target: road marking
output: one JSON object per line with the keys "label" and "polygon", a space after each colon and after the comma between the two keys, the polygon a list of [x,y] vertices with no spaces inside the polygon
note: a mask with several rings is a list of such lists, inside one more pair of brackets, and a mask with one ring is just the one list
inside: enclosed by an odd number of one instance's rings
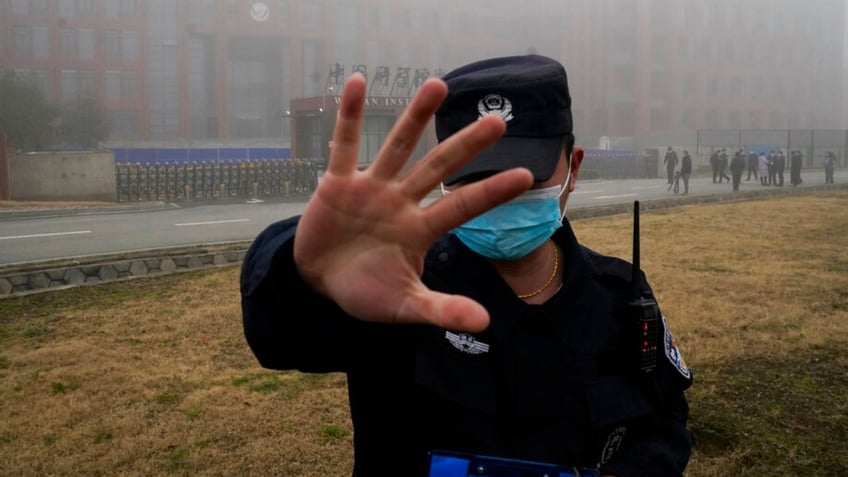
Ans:
{"label": "road marking", "polygon": [[224,220],[203,222],[185,223],[179,223],[174,225],[178,227],[187,226],[210,225],[224,224],[229,223],[235,223],[248,222],[250,219],[234,219],[230,220]]}
{"label": "road marking", "polygon": [[633,190],[654,190],[664,188],[664,186],[662,185],[657,185],[653,186],[644,186],[632,187]]}
{"label": "road marking", "polygon": [[586,194],[602,192],[602,190],[576,190],[572,192],[571,191],[571,195],[580,194]]}
{"label": "road marking", "polygon": [[594,197],[591,199],[600,200],[617,198],[634,196],[637,194],[633,193],[632,193],[627,194],[614,195],[600,196]]}
{"label": "road marking", "polygon": [[73,231],[71,232],[59,232],[55,233],[33,234],[29,235],[9,236],[4,237],[0,236],[0,240],[22,239],[33,238],[51,237],[67,235],[73,235],[86,234],[93,233],[90,231]]}

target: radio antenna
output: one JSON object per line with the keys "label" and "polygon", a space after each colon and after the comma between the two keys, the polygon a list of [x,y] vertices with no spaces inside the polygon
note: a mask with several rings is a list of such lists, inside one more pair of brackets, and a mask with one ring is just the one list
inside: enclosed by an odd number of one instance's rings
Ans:
{"label": "radio antenna", "polygon": [[639,224],[640,205],[637,199],[634,203],[633,239],[633,243],[632,274],[632,278],[631,280],[633,299],[638,300],[641,296],[639,283],[640,257],[640,222]]}

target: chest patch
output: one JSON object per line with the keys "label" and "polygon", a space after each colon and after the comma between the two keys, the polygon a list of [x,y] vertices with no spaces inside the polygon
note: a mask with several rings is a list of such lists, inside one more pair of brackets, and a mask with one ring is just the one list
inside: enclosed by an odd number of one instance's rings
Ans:
{"label": "chest patch", "polygon": [[488,353],[489,349],[489,345],[474,338],[472,335],[464,333],[453,333],[449,331],[445,331],[445,337],[452,346],[461,352],[473,355]]}
{"label": "chest patch", "polygon": [[666,317],[663,314],[663,325],[665,330],[664,343],[665,353],[668,360],[678,371],[685,379],[690,379],[691,375],[690,371],[686,365],[682,355],[672,335],[668,325]]}

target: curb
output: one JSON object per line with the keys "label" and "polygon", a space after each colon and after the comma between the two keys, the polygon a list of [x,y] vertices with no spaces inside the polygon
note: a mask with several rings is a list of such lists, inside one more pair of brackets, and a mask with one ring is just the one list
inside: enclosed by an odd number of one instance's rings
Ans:
{"label": "curb", "polygon": [[[70,259],[64,259],[0,266],[0,299],[115,281],[158,276],[210,268],[232,266],[241,264],[253,240],[147,250],[100,255]],[[803,187],[802,189],[774,189],[661,199],[640,202],[641,212],[654,212],[682,206],[764,199],[778,196],[801,195],[825,191],[848,189],[848,184]],[[606,206],[577,208],[568,211],[568,220],[573,220],[632,213],[633,203],[625,203]]]}
{"label": "curb", "polygon": [[76,259],[55,260],[8,266],[0,268],[0,299],[109,282],[164,275],[210,268],[237,265],[242,262],[251,242],[234,242],[222,244],[149,250],[87,257]]}
{"label": "curb", "polygon": [[160,210],[169,210],[181,207],[174,203],[159,202],[151,203],[104,206],[88,206],[57,208],[46,207],[42,208],[35,207],[29,208],[19,208],[7,210],[0,209],[0,223],[4,220],[12,220],[36,218],[50,218],[67,216],[94,215],[120,213],[145,212]]}

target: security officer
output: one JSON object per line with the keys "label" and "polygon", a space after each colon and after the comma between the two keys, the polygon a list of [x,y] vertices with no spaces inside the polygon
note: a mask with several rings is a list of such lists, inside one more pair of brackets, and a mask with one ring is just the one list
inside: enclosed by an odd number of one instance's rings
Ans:
{"label": "security officer", "polygon": [[[303,215],[273,224],[260,234],[245,258],[241,280],[245,338],[261,364],[266,368],[346,373],[354,432],[355,476],[438,475],[428,464],[445,453],[473,460],[487,456],[590,469],[589,474],[609,476],[681,476],[692,448],[686,425],[688,406],[683,393],[692,379],[663,317],[657,319],[657,340],[644,341],[632,307],[631,265],[580,246],[564,214],[566,199],[574,189],[584,150],[574,144],[570,98],[565,71],[558,62],[538,55],[485,59],[426,82],[391,131],[373,163],[363,171],[357,170],[360,123],[364,105],[365,79],[355,74],[348,79],[341,102],[328,169]],[[400,174],[434,111],[439,144],[408,172]],[[441,181],[446,189],[442,198],[422,208],[422,201]],[[648,370],[637,365],[644,349],[657,350]],[[652,291],[640,271],[636,291],[649,298]]]}

